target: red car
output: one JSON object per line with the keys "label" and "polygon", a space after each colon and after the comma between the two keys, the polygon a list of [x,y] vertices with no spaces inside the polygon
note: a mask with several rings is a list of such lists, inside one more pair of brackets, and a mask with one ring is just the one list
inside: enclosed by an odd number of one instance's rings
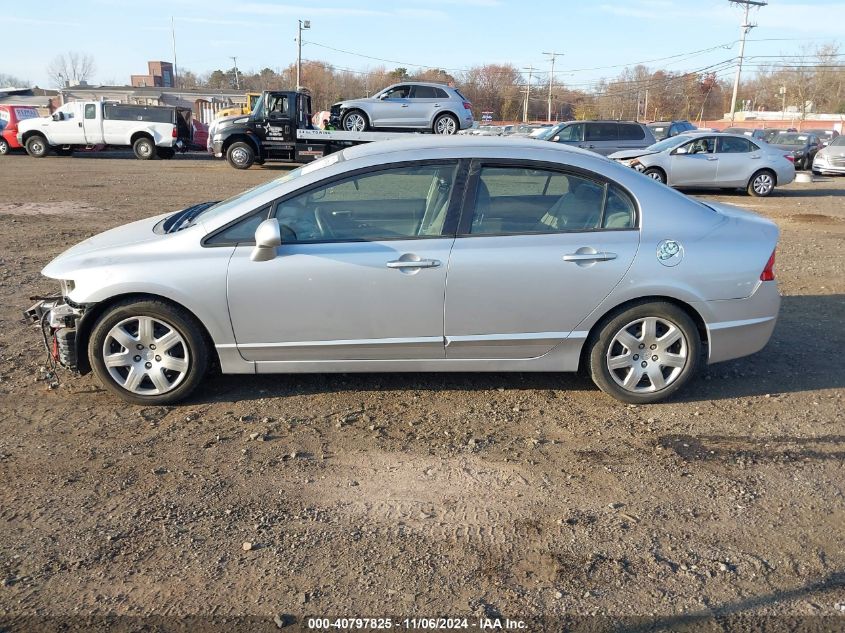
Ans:
{"label": "red car", "polygon": [[40,116],[35,108],[25,106],[5,105],[0,105],[0,155],[8,154],[11,149],[17,149],[23,147],[17,142],[16,137],[18,129],[18,122],[27,119]]}

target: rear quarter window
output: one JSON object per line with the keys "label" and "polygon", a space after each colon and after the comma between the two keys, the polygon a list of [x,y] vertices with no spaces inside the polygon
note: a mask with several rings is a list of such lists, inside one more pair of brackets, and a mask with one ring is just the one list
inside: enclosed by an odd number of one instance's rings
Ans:
{"label": "rear quarter window", "polygon": [[620,140],[643,140],[645,137],[645,132],[641,126],[634,124],[621,123],[623,124],[619,124],[619,136]]}

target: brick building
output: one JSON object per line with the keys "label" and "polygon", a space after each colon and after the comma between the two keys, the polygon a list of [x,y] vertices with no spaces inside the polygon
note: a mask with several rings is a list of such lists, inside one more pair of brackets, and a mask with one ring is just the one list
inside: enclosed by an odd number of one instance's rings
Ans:
{"label": "brick building", "polygon": [[131,85],[134,87],[155,87],[174,88],[174,83],[173,64],[169,62],[159,61],[148,61],[148,74],[144,75],[131,75]]}

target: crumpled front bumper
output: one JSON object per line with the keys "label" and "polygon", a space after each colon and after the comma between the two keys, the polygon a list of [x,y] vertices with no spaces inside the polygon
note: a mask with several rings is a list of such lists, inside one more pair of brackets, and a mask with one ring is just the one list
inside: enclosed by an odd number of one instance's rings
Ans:
{"label": "crumpled front bumper", "polygon": [[40,326],[43,342],[52,359],[71,371],[78,372],[79,366],[76,341],[77,329],[78,324],[84,312],[82,308],[70,305],[63,296],[41,298],[23,313],[26,320]]}

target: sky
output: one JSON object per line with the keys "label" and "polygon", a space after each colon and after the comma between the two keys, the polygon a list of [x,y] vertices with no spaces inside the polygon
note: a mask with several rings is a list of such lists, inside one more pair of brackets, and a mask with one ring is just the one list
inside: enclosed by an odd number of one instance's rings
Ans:
{"label": "sky", "polygon": [[[701,70],[738,55],[742,11],[727,0],[409,0],[304,0],[295,4],[274,0],[43,0],[36,2],[0,0],[0,73],[22,78],[43,87],[51,87],[45,68],[56,55],[72,50],[91,55],[97,65],[92,84],[126,84],[131,74],[145,74],[147,60],[172,60],[171,17],[175,26],[177,69],[200,73],[233,67],[232,55],[242,71],[283,68],[296,60],[297,19],[311,20],[311,29],[303,34],[303,57],[362,72],[380,66],[409,68],[437,67],[455,71],[486,63],[510,63],[520,68],[535,66],[537,80],[548,82],[549,52],[563,53],[556,61],[555,83],[588,90],[599,78],[616,76],[626,64],[654,60],[646,66],[677,71]],[[770,0],[768,6],[753,11],[746,55],[758,57],[749,64],[775,60],[774,56],[799,54],[803,47],[835,42],[845,51],[845,1],[802,1]],[[730,77],[734,71],[724,70],[720,76]]]}

